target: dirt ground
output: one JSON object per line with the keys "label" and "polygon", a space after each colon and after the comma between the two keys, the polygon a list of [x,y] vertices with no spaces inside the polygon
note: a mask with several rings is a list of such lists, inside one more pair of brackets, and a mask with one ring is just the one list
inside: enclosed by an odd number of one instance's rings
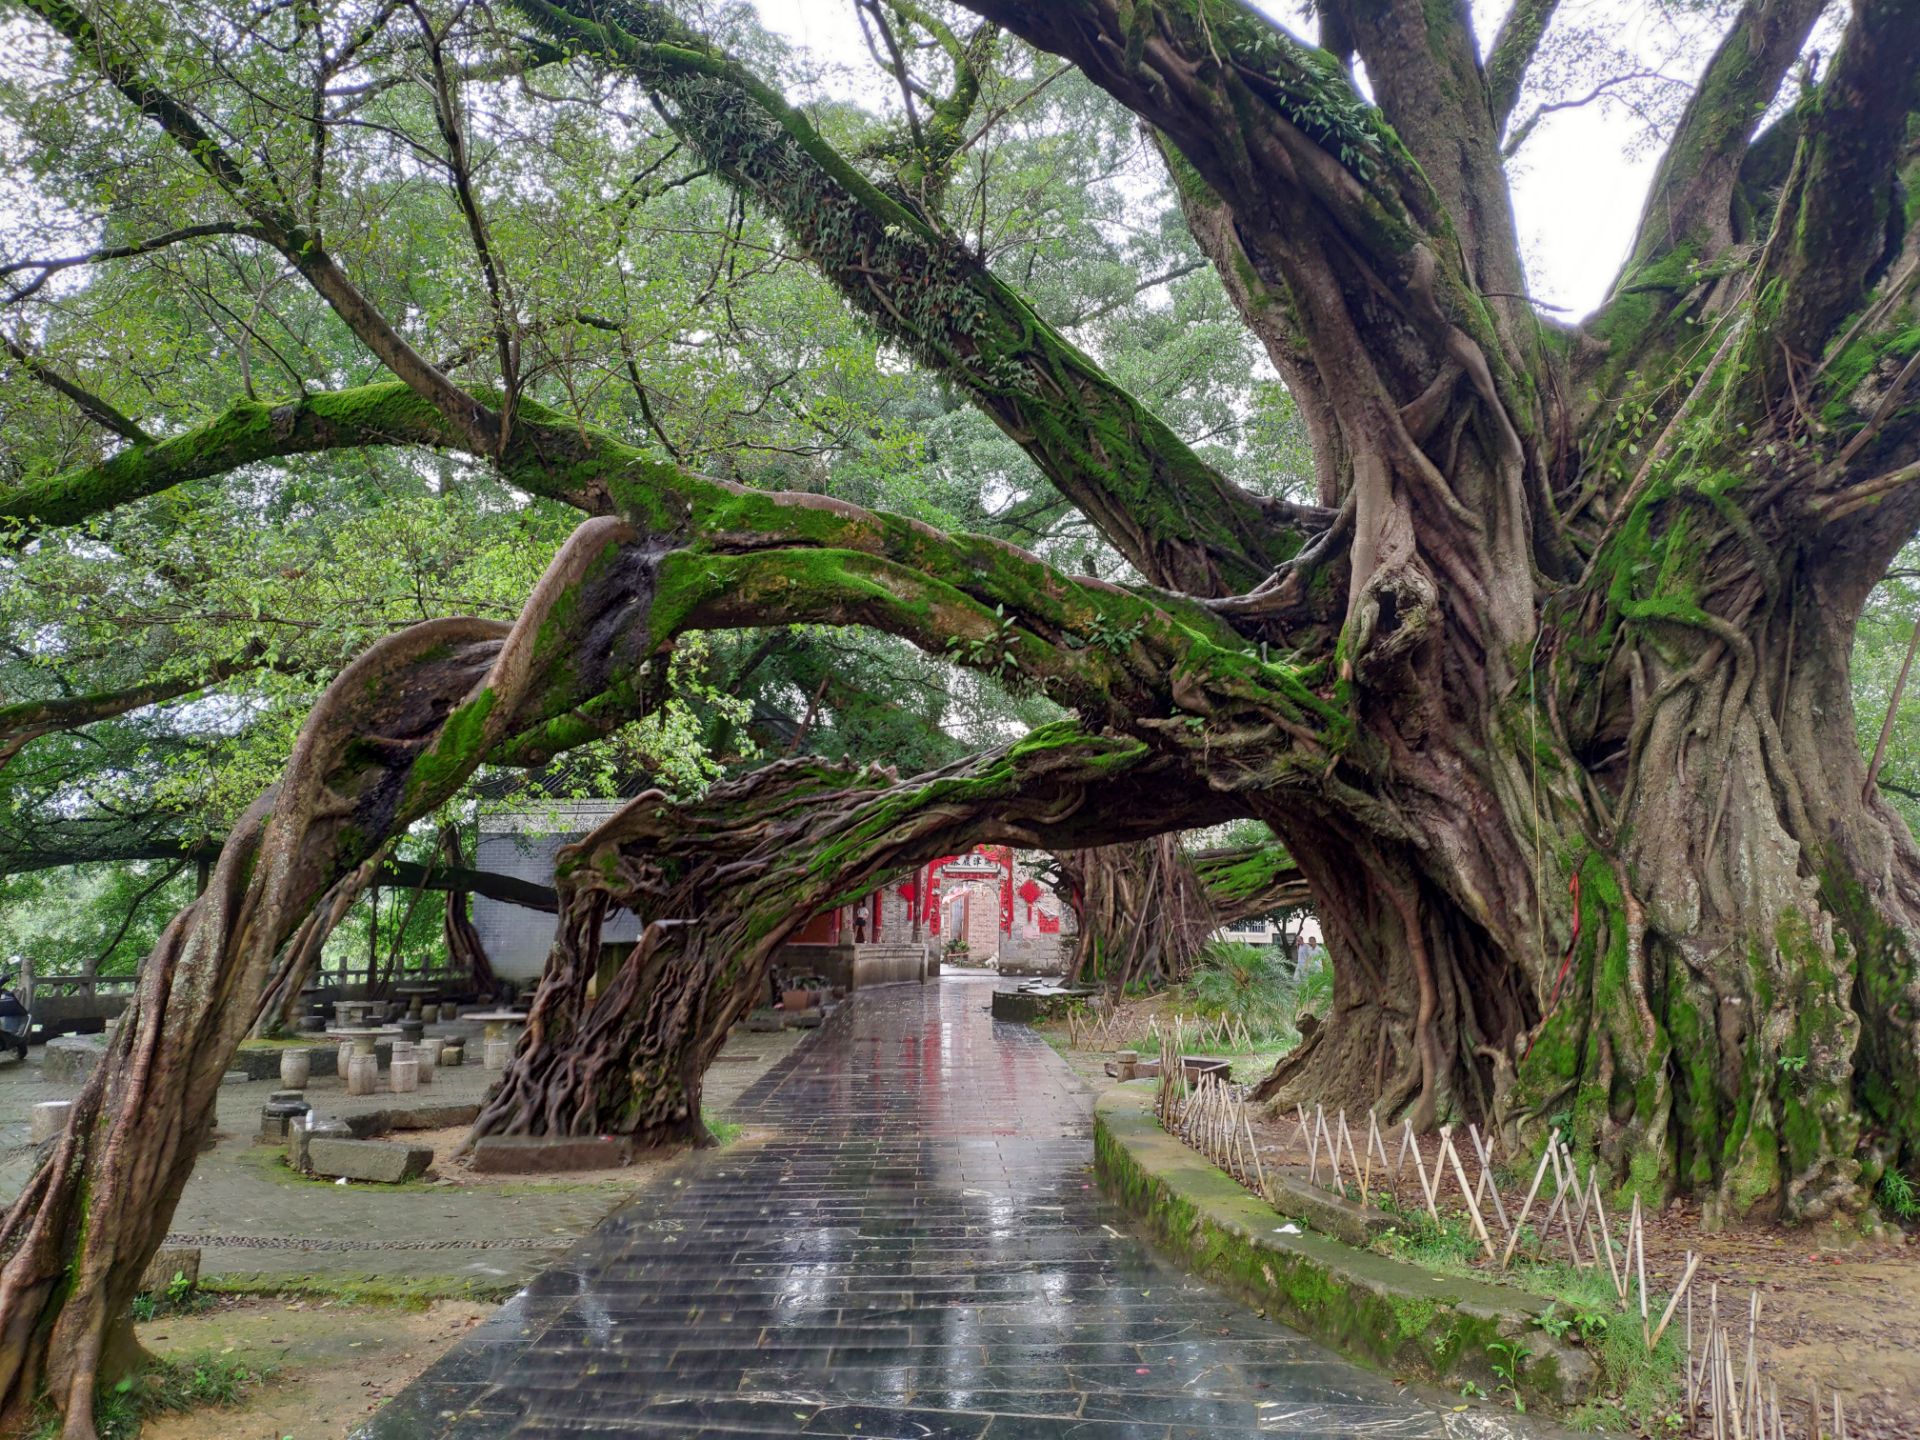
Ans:
{"label": "dirt ground", "polygon": [[147,1421],[141,1431],[144,1440],[340,1440],[490,1312],[492,1306],[463,1301],[437,1301],[421,1311],[338,1302],[241,1297],[222,1301],[206,1312],[163,1317],[138,1327],[142,1344],[159,1355],[177,1357],[206,1353],[274,1372],[236,1408],[202,1410]]}
{"label": "dirt ground", "polygon": [[[1852,1440],[1920,1440],[1920,1236],[1891,1227],[1880,1238],[1762,1225],[1706,1233],[1698,1209],[1679,1203],[1647,1219],[1648,1289],[1656,1295],[1670,1290],[1684,1271],[1688,1250],[1701,1254],[1695,1303],[1704,1308],[1713,1283],[1719,1284],[1723,1311],[1745,1312],[1750,1291],[1758,1291],[1762,1301],[1756,1342],[1763,1371],[1780,1388],[1783,1408],[1816,1390],[1828,1398],[1837,1388],[1847,1404],[1847,1429]],[[1305,1147],[1290,1144],[1297,1124],[1292,1116],[1255,1122],[1265,1164],[1306,1163]],[[1114,1083],[1103,1071],[1111,1053],[1066,1048],[1065,1024],[1041,1026],[1079,1076],[1095,1089]],[[1149,1014],[1165,1018],[1174,1007],[1163,996],[1122,1002],[1132,1025],[1143,1027]],[[1266,1071],[1270,1056],[1233,1056],[1235,1080],[1246,1083]],[[1518,1215],[1532,1170],[1501,1188],[1508,1215]],[[1401,1205],[1420,1207],[1420,1193],[1409,1166],[1398,1186]],[[1438,1137],[1426,1136],[1419,1142],[1430,1173],[1438,1157]],[[1388,1157],[1398,1156],[1400,1135],[1387,1137]],[[1364,1122],[1353,1136],[1356,1151],[1366,1141]],[[1616,1235],[1625,1229],[1625,1217],[1614,1217]]]}
{"label": "dirt ground", "polygon": [[[1648,1289],[1656,1297],[1669,1293],[1684,1272],[1688,1250],[1703,1257],[1693,1287],[1701,1331],[1712,1285],[1718,1283],[1722,1316],[1746,1315],[1750,1291],[1761,1295],[1757,1345],[1763,1375],[1779,1387],[1783,1404],[1803,1406],[1809,1393],[1842,1394],[1851,1440],[1920,1440],[1920,1246],[1910,1234],[1891,1228],[1882,1238],[1779,1226],[1749,1226],[1708,1233],[1698,1210],[1676,1201],[1667,1211],[1646,1217]],[[1291,1116],[1255,1121],[1264,1164],[1307,1164],[1306,1146],[1293,1144],[1298,1122]],[[1532,1177],[1532,1170],[1500,1186],[1508,1215],[1518,1217]],[[1421,1195],[1410,1161],[1396,1188],[1401,1207],[1420,1209]],[[1418,1137],[1429,1174],[1441,1160],[1437,1135]],[[1397,1131],[1385,1136],[1387,1157],[1398,1158],[1402,1135]],[[1470,1179],[1479,1175],[1468,1144],[1462,1155]],[[1357,1155],[1368,1142],[1364,1124],[1353,1137]],[[1443,1189],[1454,1199],[1453,1209],[1459,1209],[1457,1185],[1449,1178]],[[1626,1230],[1625,1216],[1610,1216],[1616,1237]],[[1545,1207],[1537,1205],[1528,1224],[1538,1225]],[[1375,1161],[1373,1191],[1383,1189]],[[1566,1258],[1564,1245],[1548,1257]]]}

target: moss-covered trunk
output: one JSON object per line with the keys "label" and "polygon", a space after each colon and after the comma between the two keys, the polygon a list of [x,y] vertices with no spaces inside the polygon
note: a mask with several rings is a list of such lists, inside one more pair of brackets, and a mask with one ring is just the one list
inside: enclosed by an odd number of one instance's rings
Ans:
{"label": "moss-covered trunk", "polygon": [[17,1432],[44,1391],[62,1412],[68,1440],[91,1440],[94,1388],[130,1357],[128,1311],[140,1278],[163,1238],[213,1120],[221,1078],[255,1019],[274,959],[320,898],[415,818],[448,798],[501,738],[544,716],[544,704],[572,705],[604,672],[574,659],[581,626],[646,615],[650,589],[646,566],[606,564],[617,523],[590,521],[559,551],[514,626],[464,618],[432,621],[382,639],[340,673],[308,717],[281,779],[234,825],[206,889],[171,922],[140,971],[139,987],[103,1060],[77,1100],[70,1124],[0,1222],[0,1431]]}
{"label": "moss-covered trunk", "polygon": [[[1014,744],[905,781],[878,769],[849,770],[811,761],[782,761],[683,803],[649,792],[563,854],[558,870],[563,909],[555,945],[514,1061],[475,1122],[474,1134],[624,1134],[652,1144],[705,1133],[699,1117],[701,1079],[731,1025],[753,1007],[777,948],[816,913],[864,894],[930,860],[981,843],[1122,841],[1222,813],[1203,787],[1140,744],[1058,723]],[[643,938],[599,987],[601,920],[614,907],[629,909],[644,921]]]}

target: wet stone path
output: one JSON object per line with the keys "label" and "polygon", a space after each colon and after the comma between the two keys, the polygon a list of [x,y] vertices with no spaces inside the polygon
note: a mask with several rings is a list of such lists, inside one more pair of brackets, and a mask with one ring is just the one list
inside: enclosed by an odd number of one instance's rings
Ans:
{"label": "wet stone path", "polygon": [[877,988],[841,1007],[817,1036],[766,1074],[730,1113],[771,1138],[695,1158],[679,1185],[662,1187],[621,1210],[426,1372],[360,1432],[368,1440],[557,1440],[561,1437],[836,1436],[875,1440],[971,1440],[1250,1440],[1254,1437],[1432,1437],[1510,1434],[1490,1418],[1432,1408],[1155,1258],[1093,1184],[1088,1098],[1063,1061],[1032,1031],[987,1016],[991,983],[950,977],[932,985]]}

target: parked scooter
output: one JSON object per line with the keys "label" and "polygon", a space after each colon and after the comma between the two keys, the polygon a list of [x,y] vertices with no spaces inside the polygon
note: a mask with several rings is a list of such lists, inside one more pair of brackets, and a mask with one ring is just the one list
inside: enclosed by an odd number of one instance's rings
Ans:
{"label": "parked scooter", "polygon": [[28,1036],[31,1025],[31,1017],[27,1007],[15,989],[16,981],[10,977],[0,977],[0,1052],[10,1045],[19,1060],[24,1061],[28,1053]]}

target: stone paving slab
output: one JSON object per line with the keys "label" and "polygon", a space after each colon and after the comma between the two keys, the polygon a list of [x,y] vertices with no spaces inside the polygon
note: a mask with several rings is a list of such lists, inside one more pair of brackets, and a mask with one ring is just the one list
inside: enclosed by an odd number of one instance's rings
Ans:
{"label": "stone paving slab", "polygon": [[695,1157],[674,1185],[645,1193],[607,1219],[357,1432],[363,1440],[557,1440],[563,1436],[793,1436],[1117,1440],[1251,1440],[1257,1436],[1495,1437],[1520,1433],[1490,1413],[1454,1415],[1272,1323],[1157,1258],[1092,1183],[1088,1093],[1031,1029],[989,1019],[990,982],[948,980],[862,992],[734,1106],[734,1117],[771,1134],[765,1142]]}

